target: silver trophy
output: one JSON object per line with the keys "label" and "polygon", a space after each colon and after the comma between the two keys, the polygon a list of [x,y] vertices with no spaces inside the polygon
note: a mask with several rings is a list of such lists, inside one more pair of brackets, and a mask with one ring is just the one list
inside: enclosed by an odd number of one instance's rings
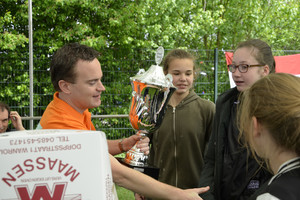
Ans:
{"label": "silver trophy", "polygon": [[[172,83],[172,77],[170,74],[164,75],[163,68],[159,66],[162,60],[164,55],[164,51],[163,47],[159,47],[156,52],[155,60],[157,65],[152,65],[146,72],[143,68],[135,76],[130,78],[132,87],[132,96],[129,117],[130,122],[132,126],[138,133],[144,137],[148,134],[153,132],[161,125],[165,112],[165,108],[171,96],[176,89]],[[148,156],[143,153],[134,145],[126,154],[124,161],[128,164],[134,166],[147,166],[147,162]]]}

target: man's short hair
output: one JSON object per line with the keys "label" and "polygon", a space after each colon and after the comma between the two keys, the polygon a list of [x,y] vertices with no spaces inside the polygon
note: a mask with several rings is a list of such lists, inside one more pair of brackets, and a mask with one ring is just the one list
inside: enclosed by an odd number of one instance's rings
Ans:
{"label": "man's short hair", "polygon": [[52,59],[50,66],[51,80],[54,87],[56,91],[61,91],[58,83],[60,80],[64,80],[71,83],[75,83],[76,79],[75,69],[74,71],[75,66],[79,60],[88,61],[92,61],[99,56],[99,52],[88,46],[79,44],[80,43],[70,43],[57,50]]}
{"label": "man's short hair", "polygon": [[3,112],[6,110],[8,111],[8,119],[10,115],[10,107],[5,103],[4,102],[0,102],[0,111]]}

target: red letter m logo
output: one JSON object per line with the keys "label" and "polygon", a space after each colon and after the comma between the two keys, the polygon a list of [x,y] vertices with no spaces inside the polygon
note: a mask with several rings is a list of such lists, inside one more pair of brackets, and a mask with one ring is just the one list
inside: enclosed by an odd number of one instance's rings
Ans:
{"label": "red letter m logo", "polygon": [[25,200],[62,200],[64,196],[66,188],[67,183],[55,183],[53,187],[53,191],[51,192],[49,189],[48,184],[39,184],[35,185],[32,193],[28,191],[28,186],[16,186],[16,190],[18,197],[18,199]]}

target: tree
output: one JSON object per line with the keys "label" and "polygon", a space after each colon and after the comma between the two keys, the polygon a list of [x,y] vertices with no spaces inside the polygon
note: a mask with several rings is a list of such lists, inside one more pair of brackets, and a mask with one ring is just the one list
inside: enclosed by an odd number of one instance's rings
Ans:
{"label": "tree", "polygon": [[[34,71],[34,94],[35,115],[40,116],[52,97],[54,91],[51,85],[48,72],[49,62],[53,53],[66,43],[77,42],[93,47],[101,52],[100,62],[104,70],[104,82],[107,92],[116,95],[103,95],[103,106],[92,111],[96,114],[128,114],[128,105],[131,90],[129,77],[134,75],[140,68],[149,68],[154,62],[154,51],[159,46],[163,46],[166,50],[175,48],[196,49],[202,49],[194,52],[199,58],[198,62],[202,71],[206,71],[208,75],[197,80],[200,84],[195,87],[202,93],[202,81],[212,82],[213,74],[213,49],[234,49],[238,42],[251,38],[260,38],[266,41],[275,49],[298,49],[300,45],[299,28],[299,0],[251,0],[247,1],[233,0],[164,0],[143,0],[45,0],[43,1],[33,1],[32,11],[33,17]],[[3,80],[0,93],[1,99],[8,99],[11,105],[26,107],[29,103],[28,94],[29,90],[28,67],[28,0],[1,0],[0,5],[0,24],[3,28],[0,32],[1,79]],[[211,96],[213,89],[213,82],[205,92]],[[26,109],[21,112],[25,114],[30,112]],[[225,64],[219,67],[225,71]],[[227,79],[227,75],[222,76],[222,79]],[[109,105],[118,105],[113,107]]]}

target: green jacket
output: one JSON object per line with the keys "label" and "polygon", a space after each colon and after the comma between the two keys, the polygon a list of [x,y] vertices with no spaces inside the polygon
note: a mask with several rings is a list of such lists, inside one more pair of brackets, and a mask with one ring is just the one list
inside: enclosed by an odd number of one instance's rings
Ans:
{"label": "green jacket", "polygon": [[[205,164],[201,176],[198,187],[210,186],[210,191],[200,195],[204,200],[222,200],[226,199],[235,200],[239,200],[248,199],[253,193],[260,189],[251,189],[251,183],[259,183],[259,185],[255,187],[260,187],[272,176],[266,171],[261,169],[261,168],[253,157],[244,156],[245,151],[240,156],[240,160],[234,161],[239,165],[238,169],[244,169],[240,171],[235,170],[235,166],[232,166],[232,177],[237,174],[241,174],[241,176],[234,179],[234,183],[241,183],[236,185],[232,184],[225,185],[232,191],[225,191],[230,194],[225,197],[222,191],[222,183],[224,176],[223,172],[224,168],[224,148],[228,149],[227,143],[224,141],[228,141],[228,130],[232,130],[229,126],[233,121],[229,121],[236,118],[236,112],[232,111],[233,106],[237,100],[239,93],[236,88],[232,88],[218,97],[216,104],[216,113],[214,119],[214,124],[207,151],[205,155]],[[232,117],[231,113],[235,113]],[[240,166],[248,166],[244,168]],[[245,159],[247,163],[243,161]]]}
{"label": "green jacket", "polygon": [[177,106],[174,108],[168,104],[165,115],[162,123],[159,129],[153,134],[151,142],[152,144],[148,163],[160,168],[159,181],[181,188],[193,188],[197,186],[199,181],[202,167],[205,147],[208,141],[211,132],[213,119],[215,110],[215,106],[213,102],[200,98],[195,92],[191,91],[189,95]]}

